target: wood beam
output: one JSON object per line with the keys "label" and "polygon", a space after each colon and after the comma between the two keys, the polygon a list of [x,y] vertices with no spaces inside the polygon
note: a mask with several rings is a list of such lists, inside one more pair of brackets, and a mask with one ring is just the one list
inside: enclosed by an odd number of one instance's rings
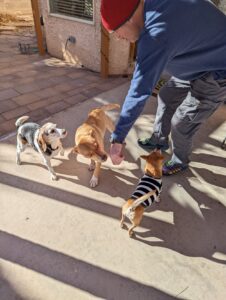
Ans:
{"label": "wood beam", "polygon": [[45,56],[45,49],[43,41],[43,35],[41,26],[40,19],[39,7],[38,0],[31,0],[31,3],[33,15],[35,28],[36,33],[37,41],[38,46],[39,54],[43,56],[44,54]]}
{"label": "wood beam", "polygon": [[101,25],[101,77],[106,78],[108,77],[109,73],[109,47],[110,39],[108,31]]}

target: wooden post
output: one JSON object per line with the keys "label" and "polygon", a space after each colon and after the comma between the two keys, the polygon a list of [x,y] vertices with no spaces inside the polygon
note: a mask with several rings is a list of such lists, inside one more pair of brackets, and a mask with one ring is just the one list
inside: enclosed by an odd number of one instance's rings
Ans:
{"label": "wooden post", "polygon": [[109,73],[109,42],[110,40],[108,31],[101,25],[101,77],[106,78],[108,77]]}
{"label": "wooden post", "polygon": [[40,56],[45,54],[45,50],[43,42],[43,37],[42,30],[41,26],[40,19],[39,9],[38,0],[31,0],[31,3],[33,15],[35,28],[37,38],[37,42]]}
{"label": "wooden post", "polygon": [[135,48],[137,48],[136,43],[130,43],[129,56],[129,65],[130,65],[135,61],[136,53],[137,49]]}

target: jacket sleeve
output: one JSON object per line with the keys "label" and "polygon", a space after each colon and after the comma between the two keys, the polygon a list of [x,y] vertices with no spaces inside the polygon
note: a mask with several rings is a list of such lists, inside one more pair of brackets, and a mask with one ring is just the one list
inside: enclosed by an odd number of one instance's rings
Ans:
{"label": "jacket sleeve", "polygon": [[115,131],[112,134],[112,139],[116,141],[121,143],[123,142],[134,123],[141,113],[147,100],[151,94],[153,89],[158,81],[167,63],[169,55],[166,50],[166,45],[154,39],[150,40],[150,35],[147,41],[143,40],[142,43],[139,43],[137,61],[130,87],[122,108],[119,119],[117,123]]}

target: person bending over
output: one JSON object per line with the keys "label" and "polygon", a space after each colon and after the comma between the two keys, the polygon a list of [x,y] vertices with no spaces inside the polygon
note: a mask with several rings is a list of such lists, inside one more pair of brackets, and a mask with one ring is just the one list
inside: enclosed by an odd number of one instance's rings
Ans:
{"label": "person bending over", "polygon": [[133,42],[137,41],[137,60],[130,87],[124,102],[116,128],[111,137],[111,143],[110,154],[113,164],[120,164],[124,157],[122,153],[123,142],[134,123],[141,113],[147,100],[151,94],[163,71],[170,73],[172,77],[161,89],[158,96],[158,106],[152,136],[146,139],[137,141],[141,146],[150,149],[158,147],[165,150],[169,147],[168,138],[171,131],[173,157],[163,165],[163,174],[167,175],[174,174],[188,167],[189,157],[192,151],[192,140],[195,133],[206,119],[211,116],[218,106],[226,100],[226,16],[211,2],[207,0],[101,0],[101,10],[102,24],[109,32],[113,32],[118,37]]}

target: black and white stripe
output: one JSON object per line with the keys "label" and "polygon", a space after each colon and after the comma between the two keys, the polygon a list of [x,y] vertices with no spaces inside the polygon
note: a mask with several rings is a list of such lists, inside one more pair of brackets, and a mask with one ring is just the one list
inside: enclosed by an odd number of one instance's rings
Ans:
{"label": "black and white stripe", "polygon": [[156,190],[156,194],[150,197],[141,204],[145,208],[150,206],[154,201],[158,202],[158,198],[162,188],[162,179],[156,179],[146,174],[140,179],[140,180],[136,189],[134,193],[132,194],[131,199],[133,199],[135,200],[146,194],[151,191]]}

